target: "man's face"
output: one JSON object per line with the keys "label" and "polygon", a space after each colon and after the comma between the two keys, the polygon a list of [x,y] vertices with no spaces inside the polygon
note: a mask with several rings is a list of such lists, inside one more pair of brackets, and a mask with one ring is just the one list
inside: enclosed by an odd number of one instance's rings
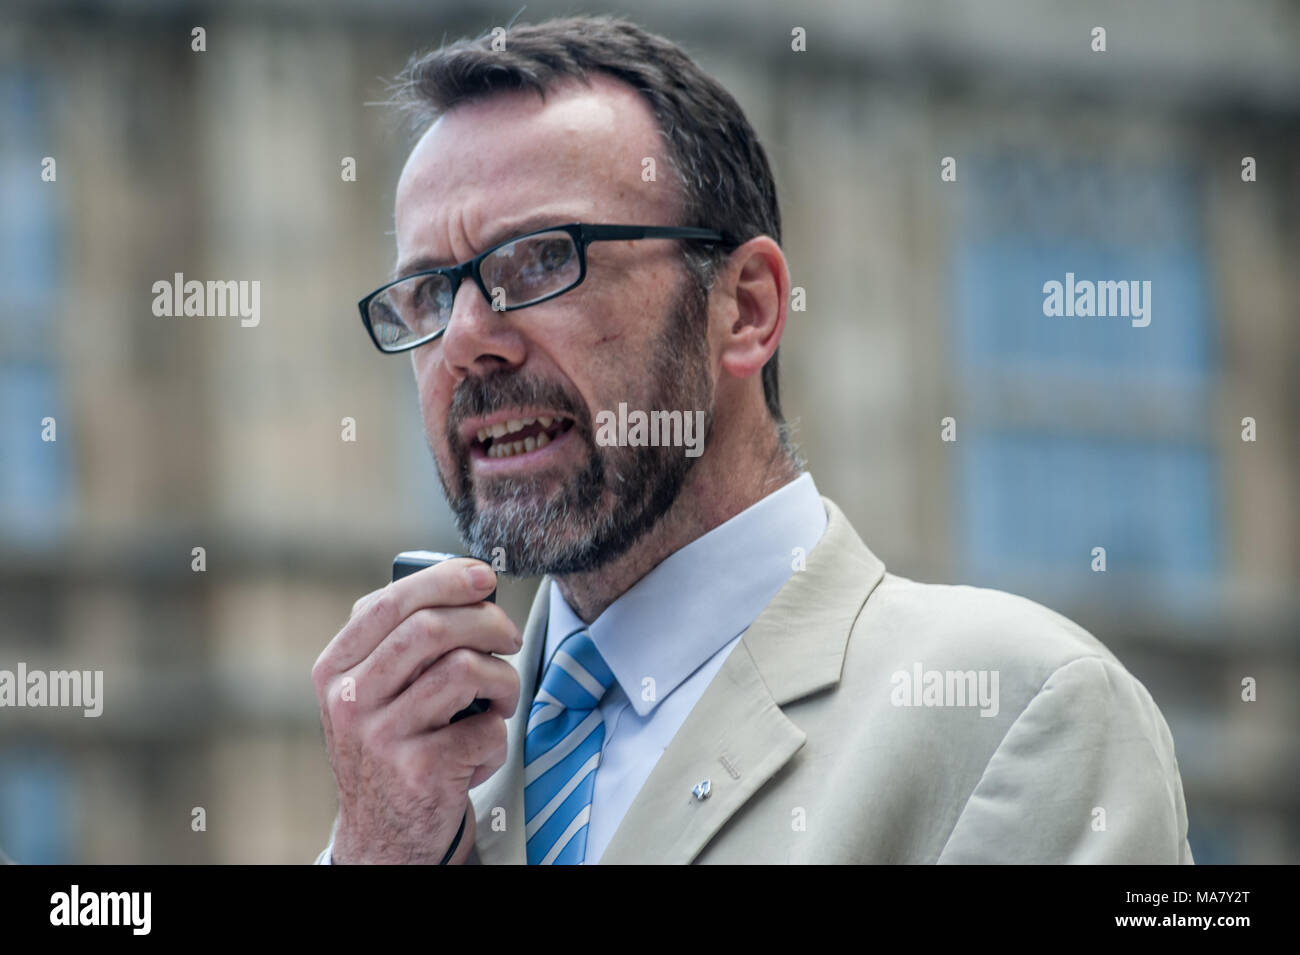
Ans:
{"label": "man's face", "polygon": [[[706,412],[706,441],[713,418],[713,363],[707,338],[707,298],[687,277],[674,241],[594,242],[588,249],[588,275],[580,286],[549,302],[510,312],[493,311],[472,280],[462,283],[447,330],[441,339],[411,351],[426,432],[440,479],[471,554],[490,560],[503,547],[507,570],[519,575],[589,571],[622,554],[671,507],[693,462],[682,447],[617,447],[596,445],[595,416],[603,410]],[[679,202],[665,163],[653,115],[635,91],[611,80],[596,79],[591,88],[573,83],[549,92],[544,104],[534,93],[506,94],[456,108],[435,123],[416,146],[398,184],[396,210],[399,274],[464,261],[496,242],[534,229],[571,222],[679,225]],[[513,446],[512,435],[490,437],[494,426],[514,427],[532,418],[513,438],[533,438],[534,449],[502,457],[501,448]],[[645,158],[656,160],[656,182],[643,179]]]}

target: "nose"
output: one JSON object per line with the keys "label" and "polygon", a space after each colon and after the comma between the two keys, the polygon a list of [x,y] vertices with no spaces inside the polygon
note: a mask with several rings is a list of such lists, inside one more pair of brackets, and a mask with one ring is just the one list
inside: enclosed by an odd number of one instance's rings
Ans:
{"label": "nose", "polygon": [[467,277],[461,284],[453,304],[452,313],[440,343],[444,362],[457,380],[473,375],[481,375],[505,367],[516,367],[524,361],[526,351],[525,344],[511,317],[516,313],[493,310],[471,277]]}

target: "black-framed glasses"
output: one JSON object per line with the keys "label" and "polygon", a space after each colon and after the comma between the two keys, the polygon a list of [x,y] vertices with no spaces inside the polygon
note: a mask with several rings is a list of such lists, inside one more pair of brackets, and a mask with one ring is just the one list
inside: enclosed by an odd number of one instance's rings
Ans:
{"label": "black-framed glasses", "polygon": [[358,303],[363,323],[376,347],[383,353],[397,353],[417,347],[440,337],[447,327],[457,293],[464,278],[471,277],[490,306],[497,311],[510,311],[540,304],[577,287],[587,277],[587,245],[596,241],[654,239],[684,239],[733,245],[737,244],[723,233],[704,228],[573,223],[545,228],[507,239],[459,265],[424,270],[391,281],[362,298]]}

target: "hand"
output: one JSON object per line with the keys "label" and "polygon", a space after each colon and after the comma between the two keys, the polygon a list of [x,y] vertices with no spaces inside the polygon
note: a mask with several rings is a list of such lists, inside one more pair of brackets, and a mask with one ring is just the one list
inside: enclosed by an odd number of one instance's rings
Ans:
{"label": "hand", "polygon": [[[504,763],[507,745],[506,718],[515,712],[521,689],[515,668],[491,654],[514,654],[523,645],[520,631],[500,607],[485,600],[497,584],[489,565],[467,557],[433,565],[360,598],[353,606],[351,617],[317,659],[312,672],[328,753],[337,784],[340,809],[332,857],[335,863],[439,863],[451,844],[469,805],[468,790],[484,782]],[[450,863],[462,864],[473,849],[476,825],[470,808],[464,834]],[[491,701],[488,711],[451,723],[450,719],[477,697]]]}

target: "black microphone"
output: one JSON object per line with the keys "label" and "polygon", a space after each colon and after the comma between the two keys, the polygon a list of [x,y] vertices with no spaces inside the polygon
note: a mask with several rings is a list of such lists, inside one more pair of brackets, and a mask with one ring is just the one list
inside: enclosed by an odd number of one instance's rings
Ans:
{"label": "black microphone", "polygon": [[[425,568],[450,559],[469,556],[420,550],[400,552],[393,560],[392,580],[396,581]],[[475,699],[466,707],[451,717],[450,723],[485,712],[490,707],[490,701],[482,699]],[[495,588],[485,599],[495,603]]]}
{"label": "black microphone", "polygon": [[[400,552],[393,560],[392,580],[396,581],[427,567],[457,557],[468,556],[420,550]],[[451,717],[450,723],[484,712],[489,708],[491,702],[477,697],[466,707]],[[459,846],[467,821],[468,808],[463,816],[457,832],[439,865],[447,865]],[[485,599],[495,603],[495,588]]]}

